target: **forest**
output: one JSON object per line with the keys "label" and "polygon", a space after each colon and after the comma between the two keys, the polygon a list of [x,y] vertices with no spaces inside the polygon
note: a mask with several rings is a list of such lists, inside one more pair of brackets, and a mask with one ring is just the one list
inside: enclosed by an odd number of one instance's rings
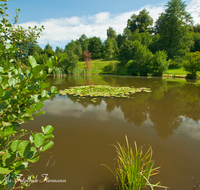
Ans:
{"label": "forest", "polygon": [[[191,78],[195,79],[200,68],[200,24],[194,25],[192,17],[186,10],[186,4],[180,0],[172,0],[167,3],[166,9],[155,22],[149,14],[148,10],[144,9],[140,11],[138,15],[134,14],[127,21],[127,25],[122,34],[116,34],[115,30],[110,26],[107,30],[107,38],[103,43],[100,38],[95,36],[88,38],[84,33],[76,41],[72,40],[63,49],[57,46],[54,52],[49,42],[43,50],[37,43],[37,41],[30,40],[17,43],[21,51],[19,55],[23,58],[24,62],[28,64],[27,58],[29,55],[33,55],[39,65],[43,65],[52,56],[58,57],[55,71],[54,69],[54,74],[73,74],[79,61],[83,61],[87,59],[118,60],[117,64],[109,64],[105,66],[104,70],[111,74],[121,74],[137,76],[146,76],[150,75],[155,76],[161,76],[169,68],[175,68],[181,66],[188,72],[187,78]],[[89,65],[87,60],[84,70],[90,69]]]}

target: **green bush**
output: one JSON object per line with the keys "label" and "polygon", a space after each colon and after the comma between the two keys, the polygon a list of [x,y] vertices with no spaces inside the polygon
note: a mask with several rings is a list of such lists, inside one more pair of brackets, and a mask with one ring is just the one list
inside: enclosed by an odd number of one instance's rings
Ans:
{"label": "green bush", "polygon": [[183,66],[185,70],[189,72],[187,76],[186,77],[186,78],[191,79],[196,79],[197,77],[197,71],[200,71],[200,52],[196,51],[197,52],[191,52],[186,54],[185,57],[185,61],[183,62]]}
{"label": "green bush", "polygon": [[146,76],[151,73],[151,64],[153,55],[148,48],[140,43],[141,42],[135,41],[134,44],[134,53],[128,66],[128,71],[131,75],[135,75]]}
{"label": "green bush", "polygon": [[[16,178],[17,180],[22,170],[27,169],[29,163],[33,163],[39,160],[41,153],[52,147],[54,143],[52,140],[54,137],[52,133],[53,127],[49,125],[45,127],[42,127],[42,133],[37,133],[33,132],[27,133],[27,131],[23,129],[19,132],[19,128],[21,124],[29,120],[31,120],[36,116],[44,114],[44,111],[40,111],[44,104],[42,102],[54,96],[57,92],[56,87],[51,87],[50,91],[45,90],[49,85],[45,83],[47,76],[47,72],[44,70],[52,71],[56,62],[54,57],[52,58],[42,65],[38,65],[33,56],[28,56],[29,65],[24,65],[19,56],[15,56],[19,53],[19,48],[16,44],[16,41],[20,41],[27,40],[32,38],[36,40],[42,30],[43,29],[35,27],[31,30],[30,26],[28,30],[26,30],[19,26],[15,27],[9,22],[7,13],[5,13],[7,8],[6,4],[0,6],[0,13],[2,18],[0,26],[0,31],[1,35],[0,42],[0,58],[1,62],[0,67],[0,189],[11,190],[16,184]],[[29,138],[24,141],[24,136],[29,134]],[[18,15],[15,18],[17,21]],[[28,183],[23,185],[29,185]]]}
{"label": "green bush", "polygon": [[167,55],[165,51],[160,51],[156,52],[153,56],[152,61],[152,66],[151,70],[152,70],[151,72],[153,76],[162,76],[164,72],[168,69],[169,64],[170,63],[166,61]]}

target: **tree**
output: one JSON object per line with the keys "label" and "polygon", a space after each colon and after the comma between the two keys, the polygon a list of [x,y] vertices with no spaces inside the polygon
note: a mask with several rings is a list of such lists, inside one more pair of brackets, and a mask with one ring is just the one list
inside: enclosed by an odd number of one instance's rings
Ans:
{"label": "tree", "polygon": [[193,39],[194,43],[192,47],[191,46],[191,50],[192,52],[199,51],[200,51],[200,33],[198,32],[194,33],[193,34]]}
{"label": "tree", "polygon": [[134,50],[135,46],[134,42],[133,42],[129,40],[125,40],[123,44],[121,46],[119,50],[119,56],[118,58],[120,62],[122,62],[123,65],[126,65],[127,64],[130,59],[131,61],[134,55]]}
{"label": "tree", "polygon": [[192,18],[190,14],[186,11],[186,7],[185,3],[180,0],[171,0],[170,2],[169,0],[166,6],[167,8],[164,13],[161,14],[159,18],[156,22],[155,29],[155,33],[160,35],[159,45],[159,49],[161,50],[165,50],[167,53],[169,59],[176,57],[182,56],[189,51],[191,46],[192,46],[192,37],[189,30],[192,24]]}
{"label": "tree", "polygon": [[57,46],[56,47],[55,51],[56,55],[58,53],[63,53],[64,50],[61,48]]}
{"label": "tree", "polygon": [[118,51],[117,42],[115,39],[108,38],[105,42],[104,52],[105,50],[104,57],[105,59],[110,60],[116,57],[117,51]]}
{"label": "tree", "polygon": [[92,52],[92,59],[100,59],[102,56],[103,50],[102,52],[103,46],[103,44],[100,38],[95,36],[95,37],[90,38],[89,41],[88,50],[91,54]]}
{"label": "tree", "polygon": [[142,9],[144,10],[140,11],[139,15],[133,14],[129,20],[128,18],[127,24],[127,28],[132,32],[133,32],[138,29],[139,31],[139,33],[144,32],[150,32],[151,28],[151,27],[153,24],[153,19],[149,14],[149,13],[146,9]]}
{"label": "tree", "polygon": [[45,53],[50,59],[50,57],[55,55],[55,51],[54,53],[52,46],[51,47],[49,43],[48,42],[44,49],[43,53]]}
{"label": "tree", "polygon": [[85,67],[84,67],[86,70],[87,72],[91,67],[90,61],[92,60],[91,57],[91,53],[89,51],[85,51],[84,53],[84,57],[85,63],[84,62]]}
{"label": "tree", "polygon": [[194,32],[197,33],[197,32],[200,33],[200,24],[199,23],[194,26],[193,27]]}
{"label": "tree", "polygon": [[133,51],[132,56],[130,60],[131,60],[128,64],[128,70],[129,74],[134,75],[146,76],[152,72],[151,68],[153,55],[151,51],[145,46],[140,43],[139,41],[135,41],[134,43],[133,41]]}
{"label": "tree", "polygon": [[111,27],[110,26],[108,30],[107,28],[107,38],[114,39],[118,38],[117,37],[115,30]]}
{"label": "tree", "polygon": [[185,55],[185,61],[183,62],[183,66],[185,70],[189,72],[189,73],[186,77],[186,78],[191,79],[196,79],[197,77],[197,71],[200,71],[200,52],[196,51],[197,52],[190,52]]}
{"label": "tree", "polygon": [[66,45],[64,51],[64,52],[68,54],[68,53],[72,54],[72,53],[76,55],[77,55],[79,60],[82,58],[82,54],[83,54],[81,45],[79,41],[78,40],[76,41],[71,40],[71,42]]}
{"label": "tree", "polygon": [[[54,143],[52,140],[54,137],[52,133],[53,127],[49,125],[45,127],[42,127],[42,132],[40,133],[31,132],[30,134],[24,129],[20,129],[21,123],[31,120],[38,115],[44,114],[44,111],[39,110],[44,106],[43,101],[48,99],[57,94],[57,90],[56,87],[51,87],[50,92],[45,89],[49,86],[45,82],[47,77],[46,68],[50,71],[52,70],[55,64],[55,58],[52,58],[43,65],[38,65],[32,56],[28,56],[29,65],[26,65],[21,62],[21,58],[16,56],[20,49],[16,42],[23,41],[23,39],[33,38],[33,40],[36,40],[43,28],[37,28],[37,27],[26,29],[19,26],[14,27],[9,21],[5,12],[7,9],[6,4],[0,6],[0,12],[1,16],[0,27],[1,38],[0,39],[0,58],[1,62],[0,69],[0,142],[0,189],[13,189],[22,170],[26,169],[30,163],[33,163],[39,160],[41,153],[52,147]],[[29,138],[25,141],[25,136],[29,134]],[[15,18],[15,21],[18,17],[18,14]]]}
{"label": "tree", "polygon": [[166,71],[168,69],[169,63],[165,60],[167,59],[167,55],[166,52],[162,51],[160,51],[156,52],[153,56],[151,66],[151,72],[153,76],[162,76],[165,70]]}

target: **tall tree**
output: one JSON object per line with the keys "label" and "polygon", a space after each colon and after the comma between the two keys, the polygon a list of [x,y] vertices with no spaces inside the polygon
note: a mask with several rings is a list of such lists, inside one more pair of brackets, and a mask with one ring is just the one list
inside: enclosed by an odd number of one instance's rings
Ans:
{"label": "tall tree", "polygon": [[110,26],[108,30],[107,28],[107,38],[114,39],[118,38],[117,37],[115,30],[111,27]]}
{"label": "tall tree", "polygon": [[92,59],[100,59],[102,56],[103,44],[100,38],[99,38],[95,36],[91,38],[90,37],[89,42],[88,49],[91,54],[92,52]]}
{"label": "tall tree", "polygon": [[161,14],[159,18],[156,22],[155,29],[155,33],[161,34],[160,35],[160,40],[158,41],[160,50],[164,50],[168,53],[168,58],[173,58],[178,57],[183,55],[190,50],[190,48],[192,44],[192,36],[190,33],[189,29],[191,26],[193,21],[191,16],[186,10],[186,4],[180,0],[172,0],[168,2],[166,6],[167,8],[164,13]]}
{"label": "tall tree", "polygon": [[117,42],[115,39],[108,38],[105,42],[104,52],[105,50],[104,55],[105,59],[110,60],[115,58],[118,51]]}
{"label": "tall tree", "polygon": [[153,24],[153,19],[149,14],[149,13],[146,9],[142,9],[144,10],[140,11],[139,15],[133,14],[129,20],[128,18],[127,24],[127,28],[133,32],[138,29],[139,29],[140,34],[142,32],[146,32],[150,31],[151,27]]}

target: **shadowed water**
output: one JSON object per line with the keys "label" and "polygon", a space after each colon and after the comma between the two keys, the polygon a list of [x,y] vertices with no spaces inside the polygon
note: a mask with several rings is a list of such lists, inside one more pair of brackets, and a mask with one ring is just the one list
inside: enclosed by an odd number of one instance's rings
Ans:
{"label": "shadowed water", "polygon": [[100,85],[146,87],[151,88],[152,93],[135,93],[133,99],[123,98],[98,98],[94,104],[89,97],[82,99],[78,102],[76,96],[62,96],[58,95],[51,100],[46,101],[43,109],[46,113],[23,125],[26,129],[40,132],[40,128],[49,124],[54,125],[55,144],[49,151],[49,153],[44,153],[39,161],[33,165],[30,169],[38,179],[43,179],[42,174],[48,174],[49,179],[63,180],[63,183],[50,182],[38,183],[34,184],[28,189],[54,190],[55,189],[80,190],[83,186],[83,190],[114,190],[115,179],[111,172],[104,166],[100,164],[107,164],[112,170],[116,164],[115,160],[116,154],[115,149],[112,145],[118,143],[125,144],[125,135],[127,135],[132,147],[135,140],[139,146],[145,145],[146,148],[151,145],[156,166],[161,166],[159,175],[152,177],[152,182],[156,182],[161,181],[161,184],[170,187],[171,190],[192,190],[194,185],[197,187],[200,183],[200,90],[200,86],[181,80],[177,81],[164,79],[101,76],[69,76],[64,78],[49,78],[49,82],[60,89],[64,89],[71,86],[86,85]]}

